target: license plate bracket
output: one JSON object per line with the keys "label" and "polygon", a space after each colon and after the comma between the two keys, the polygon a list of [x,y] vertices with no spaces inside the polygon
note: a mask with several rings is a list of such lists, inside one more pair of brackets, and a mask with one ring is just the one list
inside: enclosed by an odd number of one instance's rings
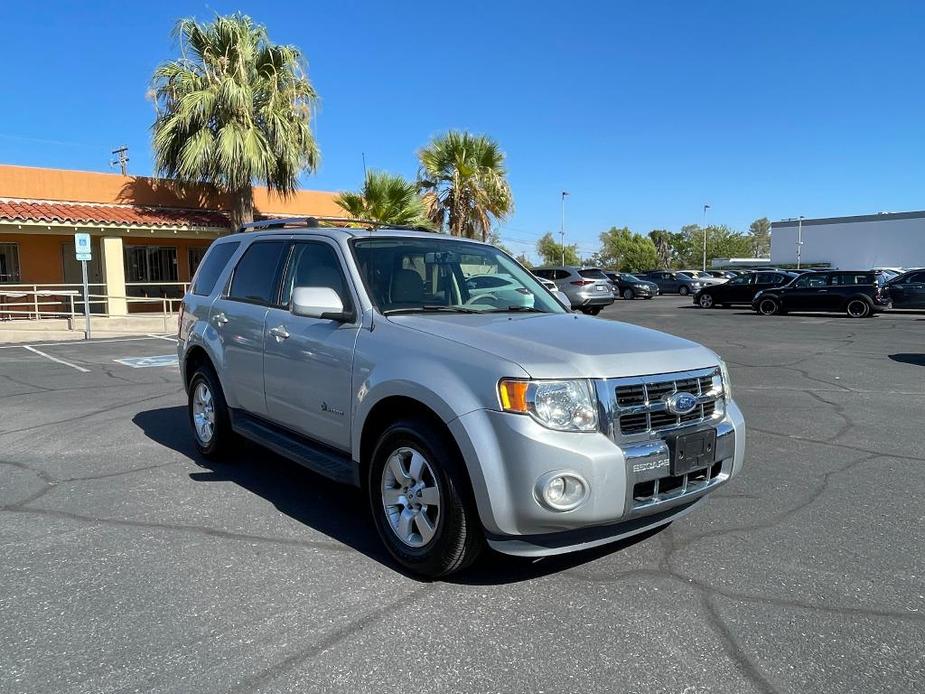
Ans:
{"label": "license plate bracket", "polygon": [[716,443],[716,429],[710,429],[686,434],[678,435],[668,440],[669,449],[671,454],[670,470],[672,475],[677,476],[687,474],[693,471],[710,466],[714,463]]}

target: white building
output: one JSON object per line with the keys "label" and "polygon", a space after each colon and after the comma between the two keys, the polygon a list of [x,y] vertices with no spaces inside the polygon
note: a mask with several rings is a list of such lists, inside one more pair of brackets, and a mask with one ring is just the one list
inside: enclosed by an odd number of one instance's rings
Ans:
{"label": "white building", "polygon": [[[882,213],[870,215],[816,219],[790,220],[774,222],[771,226],[771,265],[796,265],[799,253],[801,266],[825,265],[843,269],[866,269],[878,267],[925,267],[925,211],[896,213]],[[802,246],[798,244],[802,235]]]}

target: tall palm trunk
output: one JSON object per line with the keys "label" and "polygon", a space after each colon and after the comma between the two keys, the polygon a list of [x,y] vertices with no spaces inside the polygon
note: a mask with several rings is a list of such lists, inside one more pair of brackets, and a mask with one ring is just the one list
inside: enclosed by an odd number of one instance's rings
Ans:
{"label": "tall palm trunk", "polygon": [[236,230],[244,224],[249,223],[254,221],[254,212],[253,189],[250,185],[231,192],[231,208],[229,212],[229,216],[233,229]]}

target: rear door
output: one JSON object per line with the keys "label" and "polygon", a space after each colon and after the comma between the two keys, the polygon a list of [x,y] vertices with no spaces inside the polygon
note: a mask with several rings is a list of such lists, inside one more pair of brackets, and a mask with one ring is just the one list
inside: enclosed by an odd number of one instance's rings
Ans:
{"label": "rear door", "polygon": [[[351,385],[354,350],[360,325],[357,299],[344,271],[339,248],[331,241],[320,239],[308,241],[295,241],[283,278],[278,305],[269,308],[266,321],[264,363],[266,398],[269,419],[306,436],[342,450],[350,449]],[[354,318],[347,322],[293,315],[288,307],[293,287],[326,287],[336,290],[347,312],[353,312]]]}
{"label": "rear door", "polygon": [[925,308],[925,271],[918,271],[899,278],[888,285],[891,299],[895,308]]}
{"label": "rear door", "polygon": [[780,286],[783,275],[779,273],[769,272],[759,272],[752,275],[753,280],[751,296],[747,297],[749,302],[758,291],[769,289]]}
{"label": "rear door", "polygon": [[266,415],[267,410],[264,392],[264,373],[263,364],[265,320],[270,306],[276,302],[280,276],[288,246],[287,240],[256,240],[244,251],[233,272],[227,292],[217,298],[213,304],[210,319],[213,328],[221,335],[222,351],[221,378],[230,406],[243,409],[256,415]]}

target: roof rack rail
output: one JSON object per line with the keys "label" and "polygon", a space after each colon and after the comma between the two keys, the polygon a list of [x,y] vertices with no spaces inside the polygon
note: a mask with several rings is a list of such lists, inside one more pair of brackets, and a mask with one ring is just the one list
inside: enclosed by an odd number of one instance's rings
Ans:
{"label": "roof rack rail", "polygon": [[383,228],[392,229],[420,231],[434,231],[422,225],[409,225],[387,224],[370,220],[347,217],[285,217],[255,221],[241,225],[234,233],[241,233],[266,230],[294,228],[305,228],[342,227],[347,226],[363,228],[371,230]]}

